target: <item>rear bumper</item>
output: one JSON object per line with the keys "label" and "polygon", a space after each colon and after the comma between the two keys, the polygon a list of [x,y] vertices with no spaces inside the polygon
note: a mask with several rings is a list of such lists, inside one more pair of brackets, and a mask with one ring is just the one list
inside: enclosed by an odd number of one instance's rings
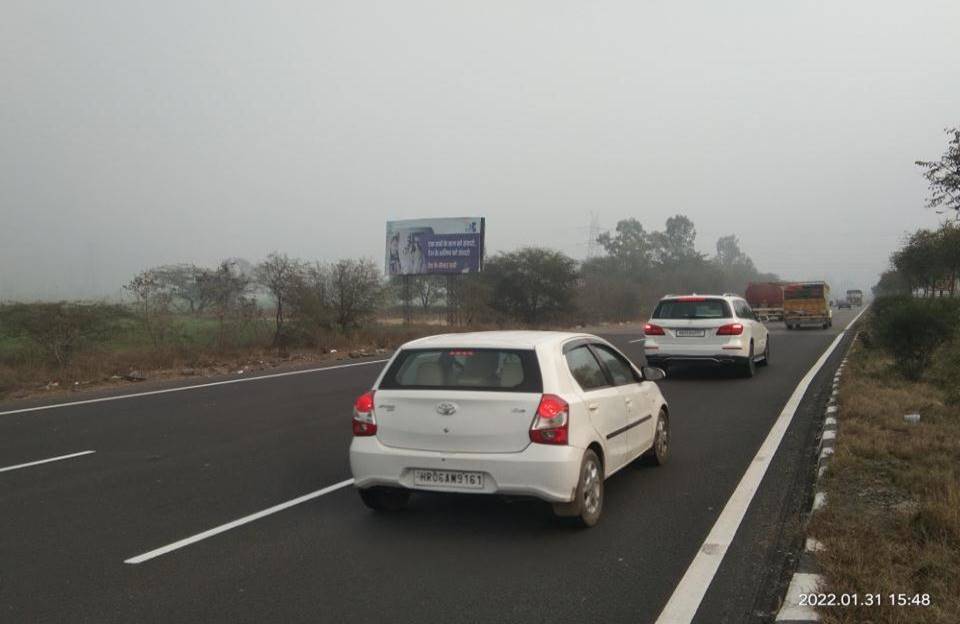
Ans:
{"label": "rear bumper", "polygon": [[646,356],[648,363],[653,366],[658,366],[663,364],[678,363],[687,363],[713,365],[721,366],[730,365],[746,365],[750,362],[748,356],[738,355],[720,354],[708,355],[652,354],[648,353]]}
{"label": "rear bumper", "polygon": [[831,317],[827,316],[788,316],[790,315],[784,317],[784,322],[790,324],[795,325],[817,327],[822,326],[823,324],[831,321]]}
{"label": "rear bumper", "polygon": [[[518,453],[452,453],[393,448],[384,445],[375,437],[354,437],[350,449],[350,464],[356,487],[363,489],[375,486],[393,486],[419,490],[463,493],[525,495],[553,502],[568,502],[572,500],[578,483],[583,450],[575,447],[532,444]],[[414,486],[413,469],[430,469],[480,472],[484,473],[484,489],[465,489],[442,486]]]}

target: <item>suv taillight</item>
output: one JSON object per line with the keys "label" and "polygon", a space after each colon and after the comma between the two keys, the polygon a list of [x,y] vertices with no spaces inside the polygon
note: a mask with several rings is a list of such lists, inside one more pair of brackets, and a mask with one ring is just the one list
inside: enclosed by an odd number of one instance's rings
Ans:
{"label": "suv taillight", "polygon": [[644,327],[644,334],[649,336],[650,335],[665,335],[664,329],[658,325],[650,323],[646,323]]}
{"label": "suv taillight", "polygon": [[356,436],[371,436],[375,435],[377,431],[377,427],[374,415],[374,391],[372,390],[365,393],[356,399],[354,407],[354,411],[352,423],[353,427],[353,434]]}
{"label": "suv taillight", "polygon": [[722,326],[717,329],[716,335],[742,335],[744,327],[741,323],[734,323],[732,324],[727,324]]}
{"label": "suv taillight", "polygon": [[529,432],[531,442],[542,444],[565,445],[569,442],[569,404],[558,396],[550,394],[544,394],[537,409],[536,416]]}

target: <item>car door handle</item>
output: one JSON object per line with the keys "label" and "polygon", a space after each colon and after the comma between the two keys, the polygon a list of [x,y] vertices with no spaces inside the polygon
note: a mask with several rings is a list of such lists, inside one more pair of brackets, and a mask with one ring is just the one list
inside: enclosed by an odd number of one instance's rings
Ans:
{"label": "car door handle", "polygon": [[599,409],[599,405],[594,403],[595,404],[588,404],[587,407],[589,411],[594,412],[598,410]]}
{"label": "car door handle", "polygon": [[626,405],[632,405],[633,401],[631,400],[633,399],[627,398],[625,400]]}

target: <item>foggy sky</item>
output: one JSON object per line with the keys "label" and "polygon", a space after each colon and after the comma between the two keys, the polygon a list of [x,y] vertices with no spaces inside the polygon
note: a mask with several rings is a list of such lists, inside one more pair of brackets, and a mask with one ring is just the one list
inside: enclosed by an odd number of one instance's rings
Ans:
{"label": "foggy sky", "polygon": [[0,299],[113,295],[138,270],[169,262],[212,264],[231,255],[256,261],[275,249],[310,260],[366,255],[382,262],[385,219],[477,215],[487,217],[488,253],[538,243],[584,257],[591,211],[606,230],[628,216],[655,230],[672,214],[684,213],[697,224],[699,249],[711,253],[717,237],[735,232],[760,269],[795,279],[832,279],[836,288],[870,288],[905,232],[937,225],[938,216],[922,207],[927,188],[913,160],[938,158],[947,144],[943,128],[960,122],[960,1],[877,1],[450,2],[185,2],[3,0],[0,42]]}

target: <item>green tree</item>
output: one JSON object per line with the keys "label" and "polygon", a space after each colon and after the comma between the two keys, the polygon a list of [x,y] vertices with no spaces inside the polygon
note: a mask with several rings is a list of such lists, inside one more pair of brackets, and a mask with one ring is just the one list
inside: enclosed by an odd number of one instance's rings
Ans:
{"label": "green tree", "polygon": [[953,218],[960,220],[960,127],[946,129],[949,138],[947,149],[938,161],[916,161],[916,165],[924,169],[923,174],[929,184],[930,195],[927,201],[928,207],[936,209],[941,213],[953,212]]}
{"label": "green tree", "polygon": [[683,215],[676,215],[667,219],[665,231],[653,233],[651,237],[654,249],[654,254],[659,264],[672,268],[677,268],[703,262],[703,256],[695,250],[696,231],[693,221]]}
{"label": "green tree", "polygon": [[573,306],[577,273],[577,262],[562,252],[543,248],[527,247],[514,252],[502,253],[490,259],[485,267],[486,276],[492,287],[492,307],[504,315],[527,324],[532,324],[552,321],[570,313]]}
{"label": "green tree", "polygon": [[602,246],[610,260],[605,268],[614,270],[625,275],[637,277],[650,268],[652,251],[649,234],[645,231],[641,223],[635,217],[618,221],[615,229],[615,233],[605,232],[598,237],[597,242]]}

